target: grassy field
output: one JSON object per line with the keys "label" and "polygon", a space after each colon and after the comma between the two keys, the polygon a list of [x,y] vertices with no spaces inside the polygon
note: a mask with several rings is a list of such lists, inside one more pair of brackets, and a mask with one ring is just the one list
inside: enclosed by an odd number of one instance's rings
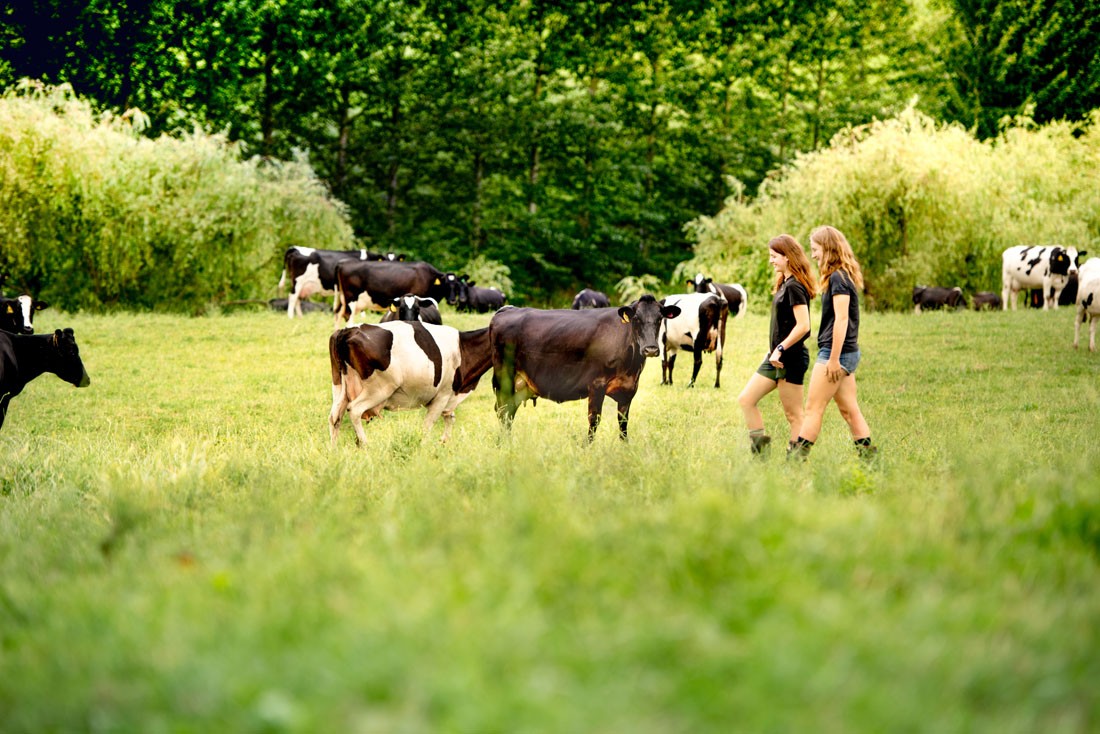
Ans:
{"label": "grassy field", "polygon": [[[370,446],[359,451],[346,421],[336,450],[328,446],[328,318],[244,313],[195,319],[146,315],[86,316],[44,311],[37,330],[74,326],[93,385],[82,391],[44,375],[13,402],[0,438],[0,730],[7,732],[909,732],[1085,732],[1100,729],[1100,355],[1072,351],[1072,312],[865,314],[860,399],[882,453],[875,465],[860,464],[834,409],[807,465],[751,460],[736,396],[765,349],[767,318],[759,313],[731,321],[722,389],[713,390],[713,358],[705,361],[697,389],[684,389],[691,363],[681,356],[675,387],[660,387],[660,364],[651,360],[632,410],[630,443],[618,442],[610,400],[595,444],[586,447],[584,403],[524,405],[509,436],[497,428],[489,377],[461,408],[450,444],[421,436],[422,413],[394,413],[367,426]],[[775,395],[763,403],[767,426],[781,438],[785,424]],[[489,317],[444,315],[450,324],[473,329]]]}

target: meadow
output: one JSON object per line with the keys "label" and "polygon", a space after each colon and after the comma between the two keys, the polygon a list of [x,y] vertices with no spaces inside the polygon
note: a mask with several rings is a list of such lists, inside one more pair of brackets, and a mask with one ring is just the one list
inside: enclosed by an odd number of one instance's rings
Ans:
{"label": "meadow", "polygon": [[[687,390],[690,355],[680,355],[674,387],[661,387],[659,362],[651,359],[632,408],[629,443],[618,441],[611,400],[593,445],[586,445],[585,403],[524,405],[509,435],[498,429],[489,375],[461,407],[450,443],[421,433],[422,413],[391,413],[367,426],[370,445],[358,450],[346,421],[335,449],[329,446],[328,316],[238,312],[200,317],[40,313],[37,331],[73,326],[93,384],[80,391],[46,374],[13,401],[0,438],[0,728],[5,732],[829,732],[1087,732],[1100,728],[1100,354],[1072,350],[1072,312],[865,314],[860,400],[882,453],[870,464],[859,461],[834,409],[807,464],[787,463],[780,447],[786,426],[774,394],[761,407],[780,448],[765,460],[751,459],[736,396],[766,348],[767,318],[760,309],[730,323],[722,388],[713,389],[714,357],[706,356],[697,388]],[[446,322],[464,329],[482,326],[489,316],[443,314]]]}

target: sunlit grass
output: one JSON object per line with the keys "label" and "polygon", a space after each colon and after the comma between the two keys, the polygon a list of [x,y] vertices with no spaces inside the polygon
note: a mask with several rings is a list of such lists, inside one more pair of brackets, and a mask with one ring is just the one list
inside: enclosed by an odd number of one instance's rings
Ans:
{"label": "sunlit grass", "polygon": [[[13,402],[0,439],[0,705],[4,731],[837,731],[1087,731],[1095,725],[1100,664],[1100,485],[1096,439],[1100,356],[1071,350],[1072,315],[1058,313],[865,315],[860,399],[883,455],[875,465],[860,464],[834,410],[807,465],[788,465],[779,450],[763,462],[751,459],[735,395],[760,359],[768,323],[762,314],[731,321],[722,390],[706,387],[714,359],[707,357],[696,389],[660,387],[658,363],[649,364],[631,414],[631,442],[618,442],[611,403],[594,444],[587,446],[584,403],[524,405],[509,436],[497,427],[488,376],[460,409],[452,441],[440,445],[441,425],[422,437],[422,413],[394,413],[367,425],[368,447],[359,450],[346,424],[335,450],[328,446],[328,318],[249,313],[193,319],[158,316],[69,316],[45,310],[38,329],[74,326],[93,383],[81,391],[45,375]],[[785,421],[773,396],[763,405],[768,428],[781,437]],[[446,315],[447,322],[473,329],[488,317]]]}

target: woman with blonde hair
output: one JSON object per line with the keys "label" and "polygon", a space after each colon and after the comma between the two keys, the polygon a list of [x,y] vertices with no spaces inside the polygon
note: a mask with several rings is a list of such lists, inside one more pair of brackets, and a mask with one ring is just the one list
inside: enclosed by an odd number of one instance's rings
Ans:
{"label": "woman with blonde hair", "polygon": [[805,460],[819,435],[825,410],[830,401],[834,400],[841,415],[848,425],[858,452],[864,457],[872,457],[878,450],[871,443],[869,427],[859,407],[854,373],[860,360],[858,337],[860,315],[858,293],[863,287],[862,271],[844,234],[833,227],[825,225],[814,229],[810,234],[811,254],[818,264],[822,302],[822,315],[817,339],[819,352],[811,375],[804,418],[795,443],[790,450],[793,455]]}
{"label": "woman with blonde hair", "polygon": [[809,261],[800,243],[788,234],[780,234],[768,242],[769,262],[776,272],[771,315],[769,350],[758,370],[752,375],[738,398],[749,432],[752,454],[759,454],[772,440],[766,433],[758,403],[766,395],[777,388],[790,429],[789,447],[795,442],[803,419],[802,400],[804,377],[809,364],[809,357],[805,342],[810,330],[809,303],[816,291]]}

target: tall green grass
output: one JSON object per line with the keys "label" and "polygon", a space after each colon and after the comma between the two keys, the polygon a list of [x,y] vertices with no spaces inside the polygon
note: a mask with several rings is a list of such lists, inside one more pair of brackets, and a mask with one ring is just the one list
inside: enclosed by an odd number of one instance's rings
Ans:
{"label": "tall green grass", "polygon": [[[525,405],[508,436],[497,429],[489,376],[461,407],[450,444],[420,434],[422,413],[394,413],[368,425],[369,446],[359,451],[346,424],[335,451],[327,443],[329,318],[247,313],[193,319],[165,316],[40,314],[39,330],[74,326],[93,385],[78,391],[47,374],[14,401],[0,439],[0,710],[5,732],[88,731],[640,732],[787,731],[1085,732],[1097,727],[1100,665],[1100,480],[1096,473],[1100,356],[1071,350],[1072,314],[1058,312],[869,314],[864,319],[861,401],[883,455],[876,465],[858,462],[834,410],[807,464],[751,460],[735,395],[760,360],[768,324],[762,314],[731,320],[722,389],[684,387],[691,362],[681,355],[675,387],[659,387],[659,364],[649,364],[632,410],[630,443],[617,441],[611,404],[594,443],[587,447],[584,403]],[[763,405],[769,430],[782,437],[785,423],[774,395]],[[472,329],[488,317],[447,314],[447,322]],[[708,356],[699,379],[706,386],[715,366]]]}

